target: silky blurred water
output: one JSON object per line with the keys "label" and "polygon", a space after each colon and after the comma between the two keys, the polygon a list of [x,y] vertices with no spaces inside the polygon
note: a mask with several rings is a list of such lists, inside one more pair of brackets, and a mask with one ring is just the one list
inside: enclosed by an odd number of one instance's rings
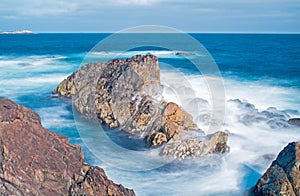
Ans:
{"label": "silky blurred water", "polygon": [[[47,128],[68,137],[72,143],[82,145],[85,153],[86,162],[104,167],[107,174],[114,181],[134,190],[139,195],[240,195],[256,183],[257,179],[261,176],[280,150],[291,141],[298,141],[300,137],[299,128],[291,127],[285,127],[280,124],[282,115],[288,118],[300,116],[300,104],[299,100],[300,92],[300,35],[260,34],[192,34],[192,36],[204,45],[214,58],[220,70],[224,80],[226,100],[226,116],[221,128],[230,132],[229,140],[230,152],[222,156],[214,156],[173,162],[153,170],[141,171],[122,170],[104,162],[93,155],[87,146],[93,146],[101,148],[101,138],[95,140],[95,130],[87,128],[85,136],[90,144],[86,146],[82,141],[75,125],[73,113],[70,99],[56,97],[51,95],[52,90],[67,76],[81,66],[81,62],[92,47],[110,34],[36,34],[32,35],[0,35],[0,96],[9,98],[36,111],[41,117],[43,125]],[[172,89],[165,87],[163,96],[169,101],[175,101],[192,114],[195,121],[204,131],[208,131],[208,123],[202,119],[210,113],[210,95],[205,82],[209,80],[220,80],[212,75],[208,76],[200,75],[199,71],[186,59],[177,54],[178,51],[170,51],[146,46],[122,54],[125,58],[137,54],[144,54],[151,53],[158,56],[161,67],[161,83],[175,86],[187,90],[191,87],[197,98],[191,100],[188,96],[178,98]],[[95,60],[107,60],[115,56],[117,52],[103,51],[95,54]],[[109,135],[116,139],[127,136],[120,136],[118,132],[114,132]],[[113,161],[129,161],[132,157],[119,159],[115,157]],[[183,77],[188,81],[188,86],[179,79]],[[196,51],[179,51],[199,55]],[[256,121],[264,114],[265,121]],[[145,156],[157,156],[145,151]],[[107,149],[107,154],[114,154],[113,150]],[[200,110],[195,110],[195,105],[199,106]]]}

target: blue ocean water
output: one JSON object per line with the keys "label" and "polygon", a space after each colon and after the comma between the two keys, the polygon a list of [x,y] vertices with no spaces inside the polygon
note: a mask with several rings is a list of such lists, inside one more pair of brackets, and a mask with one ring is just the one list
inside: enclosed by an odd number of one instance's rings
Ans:
{"label": "blue ocean water", "polygon": [[[260,123],[241,121],[241,117],[246,114],[250,115],[249,111],[242,110],[240,105],[229,103],[226,107],[226,113],[223,130],[228,129],[232,134],[229,139],[230,153],[221,157],[188,160],[171,163],[156,169],[144,171],[126,171],[106,163],[93,154],[89,144],[83,143],[74,121],[71,100],[52,96],[51,92],[65,77],[80,67],[85,55],[100,41],[106,38],[111,34],[34,34],[32,35],[0,35],[0,96],[9,98],[20,104],[30,107],[40,114],[44,126],[51,130],[69,137],[70,142],[82,145],[85,152],[87,163],[103,166],[109,177],[115,181],[135,190],[138,195],[217,195],[221,193],[225,195],[239,195],[255,184],[260,175],[264,172],[272,160],[265,157],[274,157],[281,148],[291,141],[299,140],[300,134],[295,128],[273,127]],[[265,111],[270,107],[276,107],[276,110],[268,109],[275,115],[283,112],[290,117],[300,117],[300,103],[298,98],[300,94],[300,35],[292,34],[191,34],[191,36],[203,44],[213,57],[218,66],[224,81],[226,100],[233,99],[238,99],[245,103],[252,103],[257,110],[250,111],[252,116],[261,115],[260,111]],[[128,52],[123,56],[151,53],[158,56],[162,71],[162,81],[174,81],[176,85],[182,85],[181,81],[176,82],[179,73],[184,75],[195,90],[197,98],[210,99],[204,89],[199,71],[185,58],[181,58],[176,52],[148,46],[144,46]],[[100,56],[102,60],[107,60],[116,55],[108,51],[95,54],[95,61]],[[205,128],[205,123],[197,120],[202,113],[192,113],[199,126]],[[177,101],[173,94],[165,91],[165,97]],[[175,71],[165,67],[163,63],[170,64]],[[92,138],[95,132],[91,131],[85,136]],[[183,51],[192,54],[197,51]],[[100,144],[92,141],[94,146]],[[267,143],[265,138],[270,138]],[[124,158],[123,162],[129,161]]]}

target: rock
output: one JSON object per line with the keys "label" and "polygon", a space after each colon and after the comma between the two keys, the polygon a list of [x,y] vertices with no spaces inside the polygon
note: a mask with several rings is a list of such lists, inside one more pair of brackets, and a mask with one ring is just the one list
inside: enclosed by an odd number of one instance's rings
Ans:
{"label": "rock", "polygon": [[238,99],[233,99],[235,100],[229,100],[230,107],[235,107],[238,109],[239,115],[238,114],[239,121],[247,126],[251,126],[254,124],[260,123],[264,123],[273,129],[282,128],[288,128],[292,126],[287,122],[290,117],[287,111],[281,111],[274,107],[270,107],[265,110],[261,111],[255,108],[254,104],[249,103],[246,101],[242,101]]}
{"label": "rock", "polygon": [[[158,61],[157,57],[150,55],[143,56],[138,55],[131,58],[122,60],[113,60],[107,63],[100,75],[98,82],[96,85],[95,100],[95,105],[99,119],[105,122],[109,127],[113,128],[125,125],[125,124],[131,117],[135,113],[139,111],[134,108],[132,104],[138,104],[138,100],[143,100],[145,96],[149,95],[153,98],[160,98],[161,96],[160,71],[159,73]],[[141,105],[139,108],[144,109]]]}
{"label": "rock", "polygon": [[160,81],[160,73],[157,56],[149,55],[137,55],[130,58],[112,60],[106,63],[97,63],[87,64],[79,70],[75,72],[62,82],[58,86],[53,92],[66,97],[72,97],[74,106],[80,113],[91,119],[97,119],[111,128],[120,128],[124,131],[144,139],[146,146],[153,147],[157,147],[169,142],[171,140],[179,140],[185,135],[183,131],[199,129],[193,121],[192,116],[175,103],[167,103],[162,98],[162,87]]}
{"label": "rock", "polygon": [[291,196],[296,195],[300,195],[300,142],[292,142],[287,145],[279,154],[265,173],[258,181],[254,187],[250,190],[250,195],[287,195]]}
{"label": "rock", "polygon": [[71,186],[69,192],[70,195],[75,195],[73,196],[82,195],[96,195],[111,196],[118,195],[122,196],[129,195],[134,195],[133,191],[129,190],[125,188],[121,185],[117,185],[107,178],[106,174],[105,174],[104,170],[98,167],[92,167],[90,166],[88,170],[82,178],[78,179],[78,181]]}
{"label": "rock", "polygon": [[300,118],[292,118],[288,120],[288,123],[291,125],[300,126]]}
{"label": "rock", "polygon": [[188,156],[195,157],[203,156],[206,155],[214,153],[224,153],[226,152],[228,147],[227,146],[228,134],[220,131],[213,134],[209,135],[208,135],[206,140],[199,140],[194,138],[190,138],[184,139],[180,141],[172,140],[165,145],[162,152],[163,155],[171,156],[175,158],[183,159]]}
{"label": "rock", "polygon": [[151,146],[156,147],[160,146],[168,141],[167,138],[166,134],[165,134],[161,132],[157,132],[153,134],[150,137],[149,142],[151,142]]}
{"label": "rock", "polygon": [[39,116],[32,110],[16,104],[8,99],[0,98],[0,194],[5,195],[103,195],[130,195],[134,195],[134,191],[124,188],[123,186],[115,184],[110,180],[108,180],[103,170],[98,167],[94,167],[84,164],[84,156],[80,146],[70,144],[67,138],[61,135],[52,132],[42,127]]}
{"label": "rock", "polygon": [[172,138],[175,133],[182,130],[193,130],[197,129],[197,127],[193,122],[192,116],[186,112],[176,104],[172,102],[171,102],[167,104],[163,112],[164,123],[164,130],[170,139],[171,138]]}
{"label": "rock", "polygon": [[52,94],[60,94],[61,96],[70,97],[80,91],[87,86],[92,86],[93,82],[94,82],[92,79],[96,78],[98,73],[100,73],[100,72],[105,65],[105,63],[91,63],[83,66],[77,71],[74,72],[60,83],[57,87],[57,88],[53,90]]}
{"label": "rock", "polygon": [[[91,119],[97,118],[111,128],[121,127],[126,132],[143,137],[146,136],[149,143],[154,144],[150,139],[154,139],[153,135],[157,132],[162,132],[168,136],[167,140],[171,139],[176,131],[187,129],[196,129],[197,127],[193,122],[192,117],[180,108],[177,104],[160,101],[162,96],[162,87],[160,83],[160,74],[157,57],[150,55],[143,56],[137,55],[131,58],[118,60],[113,60],[106,63],[94,63],[88,64],[72,74],[68,78],[61,82],[53,92],[65,97],[72,97],[75,108],[81,113]],[[159,143],[155,142],[156,146]]]}

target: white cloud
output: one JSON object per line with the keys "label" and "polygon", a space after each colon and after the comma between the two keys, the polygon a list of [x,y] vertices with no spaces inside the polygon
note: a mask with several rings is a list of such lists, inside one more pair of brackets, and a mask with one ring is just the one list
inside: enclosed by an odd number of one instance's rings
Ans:
{"label": "white cloud", "polygon": [[11,20],[16,20],[20,19],[20,17],[12,15],[7,15],[3,16],[4,19]]}
{"label": "white cloud", "polygon": [[[5,2],[0,6],[0,10],[17,15],[28,16],[35,16],[48,15],[52,16],[57,15],[67,15],[85,13],[91,11],[99,11],[107,9],[107,8],[120,7],[142,6],[143,7],[157,4],[157,3],[169,1],[170,0],[117,0],[113,1],[109,0],[72,0],[74,1],[66,0],[53,0],[49,1],[47,0],[43,1],[35,0],[24,0],[26,1],[17,0],[13,2],[5,0],[2,0]],[[12,20],[13,15],[9,16],[3,18]]]}
{"label": "white cloud", "polygon": [[[300,0],[288,0],[284,1],[280,0],[243,0],[245,1],[237,0],[135,0],[44,0],[0,0],[0,18],[3,27],[7,28],[11,28],[12,24],[22,25],[25,23],[18,23],[18,19],[22,19],[28,24],[36,25],[37,27],[41,26],[39,19],[46,19],[50,23],[55,24],[61,29],[72,30],[82,28],[93,30],[93,29],[116,30],[130,26],[148,24],[167,25],[186,30],[225,31],[244,31],[260,29],[275,28],[280,29],[281,25],[285,25],[285,21],[289,20],[293,21],[294,25],[284,27],[291,29],[299,29],[300,11],[299,13]],[[74,19],[74,24],[69,22]]]}
{"label": "white cloud", "polygon": [[37,16],[42,15],[60,15],[76,13],[78,10],[78,4],[73,2],[72,3],[64,1],[49,1],[51,2],[38,3],[20,7],[16,9],[17,13],[23,15]]}
{"label": "white cloud", "polygon": [[195,8],[192,10],[196,12],[207,13],[212,13],[218,11],[217,9],[213,8]]}
{"label": "white cloud", "polygon": [[117,0],[116,3],[116,4],[127,5],[150,5],[158,3],[164,0]]}

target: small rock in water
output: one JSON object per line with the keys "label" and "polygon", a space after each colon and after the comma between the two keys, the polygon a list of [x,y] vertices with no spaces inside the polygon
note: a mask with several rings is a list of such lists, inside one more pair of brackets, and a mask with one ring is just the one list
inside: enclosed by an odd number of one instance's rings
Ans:
{"label": "small rock in water", "polygon": [[162,154],[165,155],[175,157],[181,159],[183,159],[188,156],[197,157],[206,155],[214,153],[224,153],[226,152],[228,148],[227,146],[228,134],[220,131],[213,134],[207,136],[207,140],[199,140],[192,138],[185,139],[178,141],[172,140],[166,144],[164,148],[163,149]]}
{"label": "small rock in water", "polygon": [[288,123],[291,125],[300,126],[300,118],[292,118],[288,120]]}

